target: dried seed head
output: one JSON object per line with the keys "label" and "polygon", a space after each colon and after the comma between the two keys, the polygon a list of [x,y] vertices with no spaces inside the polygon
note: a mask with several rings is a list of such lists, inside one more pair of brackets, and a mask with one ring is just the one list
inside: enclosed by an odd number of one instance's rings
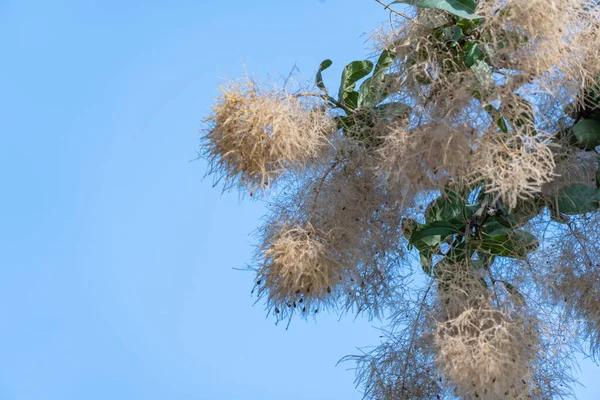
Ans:
{"label": "dried seed head", "polygon": [[271,89],[261,90],[252,80],[223,86],[211,115],[206,121],[208,126],[204,133],[204,150],[211,164],[211,172],[222,174],[228,185],[240,185],[251,189],[264,188],[289,168],[302,168],[311,160],[323,152],[327,145],[327,138],[335,133],[336,128],[331,118],[315,104],[310,104],[279,89]]}
{"label": "dried seed head", "polygon": [[327,244],[320,233],[309,224],[305,228],[284,226],[275,228],[263,245],[262,251],[264,258],[263,266],[258,270],[259,279],[264,282],[259,291],[259,295],[266,296],[269,307],[276,307],[286,310],[282,305],[295,304],[296,300],[303,302],[308,308],[321,303],[327,303],[338,285],[342,267],[337,261],[333,259]]}
{"label": "dried seed head", "polygon": [[526,320],[510,315],[506,312],[495,309],[487,302],[483,302],[477,307],[468,308],[455,318],[438,323],[435,335],[435,342],[438,350],[437,361],[439,368],[451,384],[455,386],[456,394],[464,398],[482,396],[487,399],[502,399],[507,392],[515,398],[525,398],[531,388],[526,382],[530,380],[531,364],[535,356],[538,339],[534,328]]}
{"label": "dried seed head", "polygon": [[573,78],[579,82],[586,77],[595,76],[598,72],[597,62],[593,63],[593,57],[597,56],[598,42],[595,38],[598,30],[600,12],[594,0],[556,0],[552,1],[540,0],[483,0],[478,2],[477,13],[486,19],[482,27],[482,34],[489,59],[495,65],[508,69],[521,71],[527,77],[537,78],[551,70],[560,71],[558,75],[563,77],[560,83],[556,82],[551,86],[556,88],[567,80]]}
{"label": "dried seed head", "polygon": [[484,178],[488,191],[499,193],[503,201],[511,208],[515,207],[519,199],[527,199],[540,192],[544,184],[549,182],[553,179],[555,166],[554,157],[551,146],[542,138],[525,133],[511,132],[507,135],[502,135],[495,133],[486,138],[480,145],[473,162],[474,180]]}
{"label": "dried seed head", "polygon": [[392,191],[400,191],[408,197],[413,196],[421,190],[441,190],[453,177],[455,181],[470,169],[469,159],[475,138],[465,129],[457,129],[443,122],[434,122],[415,129],[408,130],[404,124],[390,124],[381,127],[379,135],[382,143],[377,149],[377,174]]}

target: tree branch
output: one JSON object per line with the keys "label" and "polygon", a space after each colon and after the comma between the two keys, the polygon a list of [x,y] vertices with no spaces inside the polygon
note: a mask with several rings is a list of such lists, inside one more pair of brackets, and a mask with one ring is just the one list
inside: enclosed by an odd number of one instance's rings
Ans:
{"label": "tree branch", "polygon": [[393,13],[397,15],[401,16],[406,19],[411,20],[413,19],[406,14],[395,10],[390,7],[390,5],[386,4],[383,2],[379,0],[375,0],[375,1],[383,6],[385,10],[388,10]]}
{"label": "tree branch", "polygon": [[307,93],[299,93],[294,96],[299,97],[318,97],[333,104],[337,107],[343,110],[349,115],[353,114],[354,110],[351,109],[327,94],[323,94],[310,92],[305,92]]}

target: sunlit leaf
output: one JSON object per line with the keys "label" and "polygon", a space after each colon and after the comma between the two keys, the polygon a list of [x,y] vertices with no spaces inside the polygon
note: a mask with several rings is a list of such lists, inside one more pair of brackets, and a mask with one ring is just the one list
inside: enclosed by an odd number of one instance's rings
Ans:
{"label": "sunlit leaf", "polygon": [[403,4],[407,4],[423,8],[430,8],[443,10],[460,17],[470,20],[481,18],[481,16],[475,14],[476,5],[474,0],[398,0],[389,4],[395,4],[399,3]]}
{"label": "sunlit leaf", "polygon": [[333,64],[331,60],[327,59],[323,61],[322,61],[317,72],[315,82],[317,87],[324,91],[325,92],[327,92],[326,88],[323,82],[322,71],[323,71],[328,68]]}
{"label": "sunlit leaf", "polygon": [[[356,82],[370,74],[373,69],[373,63],[368,60],[354,61],[347,65],[343,70],[339,92],[339,101],[345,104],[347,95],[348,96],[355,91]],[[356,103],[358,103],[358,97],[356,97]]]}

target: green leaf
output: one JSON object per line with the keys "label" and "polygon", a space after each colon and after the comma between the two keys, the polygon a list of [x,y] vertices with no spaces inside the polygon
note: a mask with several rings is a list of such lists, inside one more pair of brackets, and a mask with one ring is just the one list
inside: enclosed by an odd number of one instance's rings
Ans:
{"label": "green leaf", "polygon": [[382,81],[387,71],[392,65],[395,59],[396,59],[396,55],[392,52],[388,50],[384,50],[380,56],[375,66],[373,74],[373,79],[376,81]]}
{"label": "green leaf", "polygon": [[[470,258],[473,254],[473,250],[470,245],[468,249],[464,240],[455,246],[451,247],[451,248],[446,254],[446,260],[452,262],[456,262]],[[459,237],[459,240],[463,238]]]}
{"label": "green leaf", "polygon": [[485,55],[476,42],[472,40],[468,40],[465,45],[464,49],[466,54],[464,60],[467,67],[471,68],[476,62],[484,59]]}
{"label": "green leaf", "polygon": [[355,124],[355,120],[353,116],[335,116],[334,119],[337,129],[340,129],[344,131],[344,132]]}
{"label": "green leaf", "polygon": [[347,93],[344,101],[346,106],[350,108],[351,109],[356,109],[359,105],[359,93],[355,91],[354,91]]}
{"label": "green leaf", "polygon": [[431,202],[426,209],[425,214],[425,218],[427,222],[440,221],[445,221],[453,219],[457,219],[461,221],[465,221],[474,213],[467,206],[467,200],[462,196],[452,191],[448,191],[446,194]]}
{"label": "green leaf", "polygon": [[512,227],[514,228],[518,228],[524,225],[528,222],[533,218],[540,214],[546,205],[545,201],[539,198],[535,198],[523,199],[518,201],[516,206],[511,210],[504,209],[508,212],[512,223],[513,219],[515,223]]}
{"label": "green leaf", "polygon": [[463,32],[460,26],[458,26],[458,24],[452,27],[452,29],[453,35],[452,40],[456,42],[460,40],[463,36]]}
{"label": "green leaf", "polygon": [[394,102],[386,103],[377,106],[376,108],[380,113],[380,115],[387,118],[402,117],[408,116],[412,110],[412,108],[404,103]]}
{"label": "green leaf", "polygon": [[399,3],[403,4],[407,4],[423,8],[428,8],[444,10],[459,17],[471,20],[481,18],[481,16],[475,14],[476,5],[474,0],[400,0],[398,1],[394,1],[389,4],[395,4]]}
{"label": "green leaf", "polygon": [[539,244],[536,236],[529,232],[521,230],[513,231],[513,235],[511,235],[511,239],[514,243],[516,249],[519,245],[523,249],[525,253],[532,251],[538,248]]}
{"label": "green leaf", "polygon": [[507,133],[508,132],[508,128],[506,122],[504,118],[496,108],[489,104],[488,104],[484,106],[485,110],[496,123],[498,127],[503,133]]}
{"label": "green leaf", "polygon": [[460,18],[459,17],[457,23],[456,21],[456,26],[460,29],[463,35],[465,35],[469,34],[472,30],[476,28],[476,25],[471,20]]}
{"label": "green leaf", "polygon": [[440,251],[438,246],[441,241],[441,236],[431,236],[424,239],[417,240],[413,242],[411,239],[413,234],[419,229],[423,228],[424,224],[420,224],[416,221],[412,219],[408,218],[404,218],[402,222],[402,226],[403,234],[409,241],[408,246],[408,250],[412,250],[413,248],[417,248],[421,255],[431,257],[432,253]]}
{"label": "green leaf", "polygon": [[571,184],[562,188],[557,192],[554,205],[557,213],[572,214],[579,214],[596,211],[600,208],[600,189],[580,184]]}
{"label": "green leaf", "polygon": [[573,128],[573,132],[577,141],[577,146],[582,149],[591,150],[600,145],[600,122],[592,119],[583,119],[578,122]]}
{"label": "green leaf", "polygon": [[325,59],[327,60],[322,61],[317,72],[315,82],[317,87],[325,92],[327,92],[326,88],[323,82],[322,71],[323,71],[328,68],[333,64],[331,60],[329,59]]}
{"label": "green leaf", "polygon": [[478,82],[482,88],[488,89],[492,88],[495,84],[494,78],[490,67],[485,61],[481,60],[477,60],[470,69],[472,70]]}
{"label": "green leaf", "polygon": [[431,253],[427,251],[424,251],[419,254],[420,258],[421,266],[423,270],[426,274],[431,276],[432,274],[432,253]]}
{"label": "green leaf", "polygon": [[416,221],[413,219],[407,218],[403,218],[402,221],[402,229],[403,233],[407,240],[411,241],[410,240],[412,233],[422,224],[420,224]]}
{"label": "green leaf", "polygon": [[[373,69],[373,63],[367,59],[362,61],[354,61],[347,65],[343,70],[339,92],[339,101],[345,104],[347,96],[354,91],[356,82],[368,75]],[[358,104],[358,97],[357,99],[356,98]]]}
{"label": "green leaf", "polygon": [[529,232],[525,231],[513,231],[511,232],[495,234],[492,236],[487,236],[477,242],[478,247],[482,250],[486,251],[490,254],[496,256],[502,256],[514,258],[522,258],[529,252],[537,249],[538,245],[537,238]]}
{"label": "green leaf", "polygon": [[389,95],[382,87],[386,73],[393,63],[397,55],[388,50],[384,50],[380,56],[375,66],[372,77],[365,80],[361,86],[359,92],[360,93],[359,102],[360,106],[373,107],[379,103]]}
{"label": "green leaf", "polygon": [[482,226],[482,230],[484,234],[491,237],[500,235],[509,234],[512,232],[512,229],[503,224],[499,221],[495,219],[490,219]]}
{"label": "green leaf", "polygon": [[[447,221],[436,221],[423,225],[414,230],[412,234],[410,239],[410,243],[414,244],[422,240],[430,240],[430,238],[434,238],[433,241],[438,243],[446,236],[460,233],[460,229],[461,225]],[[435,238],[439,236],[439,239]]]}
{"label": "green leaf", "polygon": [[505,121],[504,117],[501,117],[496,121],[497,125],[503,133],[508,133],[508,128]]}

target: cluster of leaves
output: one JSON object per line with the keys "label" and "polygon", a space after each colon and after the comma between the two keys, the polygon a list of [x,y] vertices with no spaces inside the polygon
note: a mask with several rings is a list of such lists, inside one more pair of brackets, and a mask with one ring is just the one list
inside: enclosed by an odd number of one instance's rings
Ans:
{"label": "cluster of leaves", "polygon": [[[369,60],[354,61],[347,65],[343,71],[337,100],[329,96],[327,89],[324,84],[322,72],[333,64],[329,59],[323,61],[320,65],[315,80],[316,86],[324,92],[328,99],[330,107],[340,109],[343,114],[335,117],[339,129],[348,136],[353,137],[356,131],[352,129],[358,124],[368,127],[372,127],[377,118],[396,117],[406,117],[411,111],[411,107],[407,104],[395,102],[382,102],[390,95],[385,86],[387,72],[393,64],[396,57],[392,52],[385,50],[380,56],[376,64]],[[356,139],[362,140],[368,145],[372,145],[376,140],[372,136],[364,134]],[[357,82],[370,75],[372,76],[365,78],[357,91],[356,86]]]}

